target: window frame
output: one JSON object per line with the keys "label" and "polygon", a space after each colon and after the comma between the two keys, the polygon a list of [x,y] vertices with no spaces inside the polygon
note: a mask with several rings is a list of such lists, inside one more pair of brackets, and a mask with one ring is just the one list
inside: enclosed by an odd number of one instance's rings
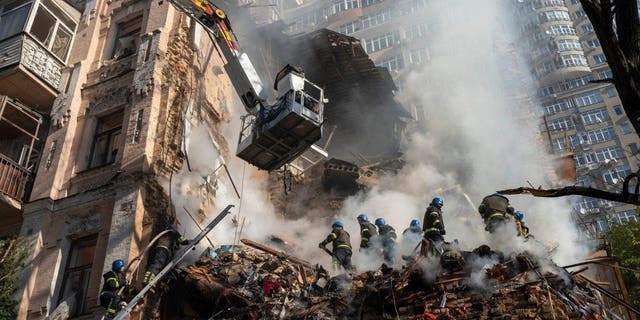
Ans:
{"label": "window frame", "polygon": [[[63,63],[66,64],[68,58],[75,39],[75,32],[77,28],[77,23],[70,16],[66,16],[65,18],[74,22],[75,23],[74,30],[72,30],[62,22],[61,18],[58,16],[40,0],[35,0],[31,3],[33,4],[29,14],[29,20],[23,31],[29,35],[34,40],[41,45],[54,57]],[[49,44],[45,44],[31,34],[31,29],[33,26],[37,12],[41,7],[49,14],[55,18],[55,24],[52,33],[53,36]],[[53,53],[52,48],[55,38],[58,34],[58,30],[62,25],[62,29],[70,34],[70,37],[64,58],[59,57]],[[57,8],[63,15],[65,13],[59,8]]]}
{"label": "window frame", "polygon": [[[66,284],[70,279],[71,274],[79,271],[83,280],[83,291],[80,291],[83,299],[76,299],[76,306],[72,316],[76,316],[86,314],[91,306],[86,304],[88,295],[92,269],[95,261],[98,241],[98,233],[94,233],[89,235],[74,239],[70,239],[71,241],[67,254],[67,258],[64,267],[63,276],[58,295],[56,306],[63,302]],[[74,254],[74,250],[89,247],[94,246],[93,253],[92,263],[83,265],[70,267]]]}
{"label": "window frame", "polygon": [[[124,116],[125,108],[119,108],[119,109],[110,113],[98,116],[96,116],[96,121],[92,137],[88,161],[87,170],[90,170],[110,165],[115,163],[118,156],[122,152],[119,144],[117,152],[113,157],[113,159],[109,159],[110,155],[109,154],[113,147],[114,146],[113,139],[118,131],[119,131],[120,138],[116,140],[120,145],[123,140]],[[101,119],[104,119],[108,117],[114,116],[117,114],[122,114],[122,120],[119,126],[111,128],[99,133],[97,131],[101,123]],[[100,163],[94,165],[94,158],[98,141],[102,137],[108,137],[104,159],[100,160]]]}

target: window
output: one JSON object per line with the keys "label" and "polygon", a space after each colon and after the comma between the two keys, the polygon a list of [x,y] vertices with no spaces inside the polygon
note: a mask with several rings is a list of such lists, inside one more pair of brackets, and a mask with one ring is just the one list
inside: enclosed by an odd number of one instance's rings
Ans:
{"label": "window", "polygon": [[0,14],[0,40],[10,37],[23,31],[28,18],[31,6],[31,3],[26,3],[26,1],[19,1],[12,5],[5,5],[2,10],[4,10]]}
{"label": "window", "polygon": [[593,55],[593,59],[596,64],[603,63],[607,61],[606,58],[607,57],[603,54]]}
{"label": "window", "polygon": [[575,204],[574,207],[575,210],[578,211],[583,214],[596,212],[599,211],[599,204],[598,200],[591,198],[585,198]]}
{"label": "window", "polygon": [[356,8],[360,7],[359,6],[358,0],[341,0],[339,1],[334,3],[323,9],[323,15],[327,17],[334,15],[340,12]]}
{"label": "window", "polygon": [[610,69],[606,69],[598,72],[599,79],[603,80],[604,79],[609,79],[613,78],[613,77],[612,73]]}
{"label": "window", "polygon": [[576,180],[576,185],[582,186],[585,187],[590,187],[591,185],[591,177],[587,175],[582,175],[584,176],[578,176]]}
{"label": "window", "polygon": [[344,34],[348,35],[356,32],[360,30],[361,30],[361,25],[360,21],[355,21],[348,23],[341,26],[337,28],[337,31]]}
{"label": "window", "polygon": [[576,18],[581,18],[586,17],[586,14],[584,10],[576,10],[575,13]]}
{"label": "window", "polygon": [[118,23],[116,36],[112,52],[110,58],[113,59],[120,59],[136,53],[139,44],[142,21],[143,16],[141,15],[124,22]]}
{"label": "window", "polygon": [[95,254],[97,235],[92,235],[87,237],[82,238],[72,241],[65,268],[61,289],[58,300],[58,304],[70,297],[75,295],[76,307],[72,315],[75,316],[85,313],[90,306],[86,306],[86,301],[91,271]]}
{"label": "window", "polygon": [[631,143],[630,145],[629,143],[629,148],[631,152],[631,155],[635,155],[638,154],[638,147],[636,143]]}
{"label": "window", "polygon": [[587,134],[590,143],[599,143],[611,140],[615,138],[616,136],[614,128],[612,126],[608,126],[610,127],[601,128],[588,131]]}
{"label": "window", "polygon": [[415,64],[420,64],[429,60],[429,53],[428,49],[424,48],[423,49],[411,50],[410,55],[410,63]]}
{"label": "window", "polygon": [[120,140],[123,121],[123,116],[124,112],[122,110],[100,118],[98,120],[93,141],[93,144],[91,156],[90,168],[94,168],[100,166],[109,164],[114,162],[118,153],[120,146]]}
{"label": "window", "polygon": [[592,39],[587,41],[587,45],[592,48],[595,48],[600,46],[600,43],[598,39]]}
{"label": "window", "polygon": [[555,153],[564,152],[567,150],[566,138],[555,138],[551,140],[552,146],[552,148]]}
{"label": "window", "polygon": [[581,117],[584,124],[587,125],[593,124],[595,123],[599,123],[610,119],[609,115],[605,108],[601,108],[593,110],[592,110],[582,113]]}
{"label": "window", "polygon": [[568,80],[560,84],[560,89],[563,90],[568,90],[577,88],[591,84],[590,83],[590,81],[595,79],[593,75],[592,74],[588,74],[579,78]]}
{"label": "window", "polygon": [[420,24],[414,25],[409,27],[405,32],[405,34],[408,40],[411,40],[424,37],[427,33],[427,27],[426,23],[422,23]]}
{"label": "window", "polygon": [[365,7],[373,5],[377,3],[379,3],[383,1],[384,0],[362,0],[362,6]]}
{"label": "window", "polygon": [[624,158],[624,153],[621,147],[619,146],[611,146],[613,147],[609,147],[601,149],[600,149],[594,152],[597,162],[607,162],[616,159],[620,159]]}
{"label": "window", "polygon": [[362,21],[362,25],[364,30],[365,29],[370,28],[384,23],[392,18],[392,12],[390,8],[388,8],[381,11],[371,14],[363,16]]}
{"label": "window", "polygon": [[553,131],[560,130],[568,130],[573,128],[574,126],[573,122],[570,117],[564,117],[558,119],[552,120],[548,122],[549,129]]}
{"label": "window", "polygon": [[569,13],[566,11],[553,10],[555,11],[547,11],[540,14],[540,18],[541,22],[552,21],[570,21],[571,19]]}
{"label": "window", "polygon": [[380,67],[385,67],[389,69],[389,71],[396,71],[401,69],[404,68],[404,60],[402,56],[403,55],[397,55],[395,56],[384,60],[377,64],[376,65]]}
{"label": "window", "polygon": [[617,93],[614,87],[612,86],[610,86],[605,89],[607,96],[611,98],[612,97],[616,97],[617,95]]}
{"label": "window", "polygon": [[626,135],[627,134],[633,133],[633,130],[630,124],[626,123],[620,125],[620,130],[621,128],[622,133]]}
{"label": "window", "polygon": [[385,35],[365,41],[366,46],[365,47],[367,53],[372,53],[387,48],[392,47],[398,37],[395,33],[386,33]]}
{"label": "window", "polygon": [[616,115],[622,115],[623,113],[622,107],[619,105],[615,105],[613,108]]}
{"label": "window", "polygon": [[561,40],[556,41],[556,45],[559,51],[578,51],[582,50],[581,43],[577,40],[565,39],[563,39]]}
{"label": "window", "polygon": [[[72,36],[72,32],[75,28],[75,23],[65,17],[63,13],[54,4],[43,1],[38,7],[32,23],[29,32],[33,37],[58,58],[65,61],[71,44]],[[46,2],[47,6],[44,5]]]}
{"label": "window", "polygon": [[573,156],[576,161],[576,167],[580,168],[596,162],[596,158],[594,154],[592,153],[580,153]]}
{"label": "window", "polygon": [[590,24],[586,24],[582,26],[581,27],[581,31],[582,33],[586,33],[593,32],[593,30],[594,30],[592,25]]}
{"label": "window", "polygon": [[562,61],[563,66],[567,67],[574,66],[580,66],[587,65],[587,61],[585,57],[582,55],[571,54],[569,55],[561,55]]}
{"label": "window", "polygon": [[609,231],[609,226],[607,222],[603,220],[598,220],[597,222],[599,230],[604,233]]}
{"label": "window", "polygon": [[631,170],[628,165],[625,165],[617,167],[605,171],[603,174],[603,179],[609,184],[614,184],[621,183],[624,179],[626,177],[630,174],[631,174]]}
{"label": "window", "polygon": [[553,35],[575,35],[576,33],[575,28],[571,25],[554,25],[550,27],[550,30]]}
{"label": "window", "polygon": [[640,221],[636,210],[627,210],[613,215],[612,220],[613,223],[620,223],[633,222]]}
{"label": "window", "polygon": [[597,103],[603,102],[603,98],[599,91],[595,90],[593,91],[587,92],[573,97],[576,106],[581,107],[591,105]]}

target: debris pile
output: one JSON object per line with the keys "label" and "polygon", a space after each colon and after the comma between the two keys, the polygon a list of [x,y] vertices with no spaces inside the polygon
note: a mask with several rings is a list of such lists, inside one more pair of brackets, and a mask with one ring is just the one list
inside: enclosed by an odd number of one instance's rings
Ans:
{"label": "debris pile", "polygon": [[[455,255],[445,253],[439,259],[418,257],[400,269],[393,269],[383,265],[377,270],[355,273],[346,273],[331,277],[325,269],[271,248],[248,240],[242,241],[250,246],[226,246],[207,252],[195,264],[176,268],[170,281],[158,291],[162,298],[160,319],[407,319],[608,319],[602,316],[604,307],[586,281],[547,261],[542,261],[527,253],[521,253],[478,268],[474,259],[488,259],[488,254],[495,256],[501,255],[485,246],[473,252],[457,251]],[[453,255],[456,259],[457,263],[450,263]]]}

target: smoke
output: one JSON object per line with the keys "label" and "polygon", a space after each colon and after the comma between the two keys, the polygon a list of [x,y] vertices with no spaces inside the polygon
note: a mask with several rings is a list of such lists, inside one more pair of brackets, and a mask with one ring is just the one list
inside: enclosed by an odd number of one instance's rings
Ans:
{"label": "smoke", "polygon": [[[422,219],[424,209],[434,195],[445,198],[444,217],[448,240],[460,239],[462,249],[468,250],[485,243],[496,249],[509,253],[526,249],[545,255],[546,249],[542,244],[557,243],[554,258],[558,263],[566,263],[584,257],[587,249],[577,244],[578,231],[571,219],[571,204],[565,199],[547,199],[528,196],[513,196],[509,198],[514,207],[525,212],[527,224],[538,241],[525,241],[515,236],[515,228],[491,236],[485,231],[483,222],[476,209],[483,197],[501,189],[526,185],[530,182],[536,185],[546,185],[553,166],[544,149],[535,138],[539,133],[536,100],[523,98],[533,96],[535,89],[522,53],[524,41],[518,39],[519,26],[509,18],[514,15],[506,1],[485,1],[462,0],[458,1],[432,1],[423,18],[430,26],[428,34],[423,40],[412,39],[412,46],[429,48],[430,60],[420,66],[411,66],[398,98],[416,102],[418,114],[424,115],[423,127],[410,135],[404,148],[407,164],[399,174],[384,180],[368,194],[349,199],[345,204],[343,220],[352,220],[359,212],[374,217],[383,217],[400,232],[407,227],[412,218]],[[467,193],[476,206],[470,206],[463,193]]]}
{"label": "smoke", "polygon": [[[524,196],[511,196],[511,205],[527,214],[526,221],[537,241],[526,241],[515,236],[515,228],[492,236],[486,232],[477,208],[482,198],[500,189],[525,185],[530,182],[536,185],[546,185],[552,166],[544,149],[535,138],[539,134],[536,102],[521,99],[535,92],[517,40],[518,26],[509,19],[513,16],[506,1],[459,0],[455,1],[433,1],[420,21],[427,21],[430,28],[426,38],[412,40],[412,46],[429,48],[430,61],[406,67],[407,76],[398,95],[398,99],[416,102],[418,114],[423,115],[420,128],[410,133],[403,148],[406,165],[397,175],[383,177],[379,185],[368,192],[347,199],[338,217],[318,217],[310,214],[299,220],[286,220],[278,215],[270,202],[266,175],[233,156],[225,157],[235,183],[242,195],[241,201],[236,197],[230,182],[221,170],[214,172],[222,162],[218,150],[206,129],[193,129],[187,146],[193,172],[182,171],[174,176],[172,197],[183,228],[189,236],[197,234],[197,228],[181,207],[185,206],[192,213],[200,211],[203,226],[228,204],[235,204],[233,211],[236,224],[228,217],[210,235],[215,245],[238,242],[238,233],[257,241],[264,241],[274,234],[295,243],[294,254],[329,267],[330,257],[320,252],[316,245],[329,233],[332,219],[339,219],[344,222],[354,248],[353,261],[360,270],[377,268],[381,261],[379,256],[358,253],[359,227],[354,217],[365,212],[371,219],[382,217],[395,227],[400,241],[402,232],[413,218],[422,219],[425,207],[434,196],[444,197],[444,220],[447,240],[459,239],[461,249],[470,250],[482,244],[509,253],[527,250],[545,256],[548,251],[544,244],[555,242],[554,258],[560,265],[584,257],[587,249],[577,244],[578,231],[571,220],[571,207],[567,199],[547,199]],[[232,122],[223,126],[224,134],[234,152],[240,126],[238,119],[242,109],[239,99],[234,96]],[[213,181],[214,200],[211,206],[203,206],[205,198],[206,181]],[[400,264],[400,255],[406,253],[407,244],[400,244],[396,261]],[[304,208],[310,213],[322,211],[317,208]],[[353,141],[354,144],[368,144],[372,141]],[[480,271],[476,280],[481,281]]]}

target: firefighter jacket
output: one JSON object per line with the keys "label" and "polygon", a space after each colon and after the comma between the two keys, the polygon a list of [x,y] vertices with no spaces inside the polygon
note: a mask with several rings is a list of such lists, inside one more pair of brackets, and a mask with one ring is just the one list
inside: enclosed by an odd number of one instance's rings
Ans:
{"label": "firefighter jacket", "polygon": [[514,209],[509,203],[509,201],[505,196],[495,194],[485,197],[479,207],[479,212],[485,221],[487,221],[497,217],[501,218],[505,218],[507,214],[512,216],[514,213]]}
{"label": "firefighter jacket", "polygon": [[104,284],[101,292],[109,291],[115,293],[119,290],[124,286],[127,286],[125,272],[118,272],[110,271],[103,274]]}
{"label": "firefighter jacket", "polygon": [[427,208],[425,212],[423,224],[423,232],[425,235],[431,233],[437,233],[441,235],[445,235],[446,233],[445,228],[443,223],[442,214],[441,208],[435,205],[431,204]]}
{"label": "firefighter jacket", "polygon": [[171,257],[173,255],[174,251],[178,249],[180,245],[184,245],[189,242],[177,232],[171,231],[161,236],[156,242],[155,247],[163,248],[167,249]]}
{"label": "firefighter jacket", "polygon": [[347,249],[351,250],[351,246],[350,237],[349,233],[340,227],[334,227],[331,232],[327,237],[327,238],[320,244],[324,246],[329,243],[332,243],[333,247],[334,254],[338,249]]}
{"label": "firefighter jacket", "polygon": [[394,242],[396,242],[395,241],[397,237],[395,229],[389,225],[380,225],[378,228],[379,234],[383,245],[387,243]]}
{"label": "firefighter jacket", "polygon": [[360,223],[360,235],[361,237],[360,248],[368,248],[372,246],[372,242],[378,235],[378,233],[376,227],[368,221],[364,221],[363,223]]}
{"label": "firefighter jacket", "polygon": [[410,238],[415,236],[416,235],[421,236],[421,235],[423,231],[420,227],[421,226],[411,226],[403,231],[403,238]]}

